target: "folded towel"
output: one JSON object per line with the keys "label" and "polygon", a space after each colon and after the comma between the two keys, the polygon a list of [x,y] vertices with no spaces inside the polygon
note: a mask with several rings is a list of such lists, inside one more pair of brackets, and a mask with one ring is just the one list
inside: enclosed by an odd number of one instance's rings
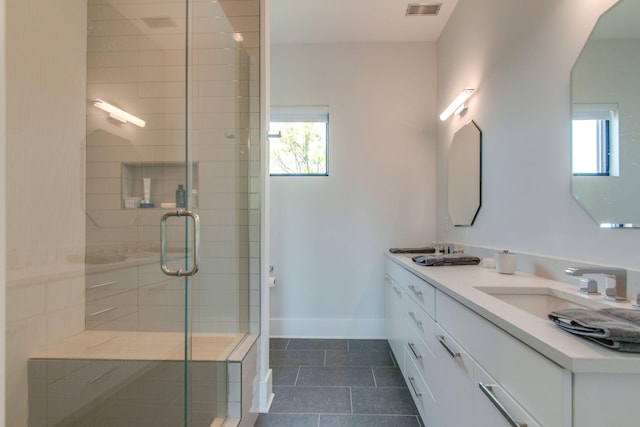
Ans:
{"label": "folded towel", "polygon": [[432,247],[428,246],[427,247],[409,248],[391,248],[389,249],[390,253],[394,254],[409,253],[434,253],[435,251],[436,250]]}
{"label": "folded towel", "polygon": [[425,266],[442,266],[465,265],[476,265],[480,263],[480,258],[464,254],[457,253],[453,254],[427,255],[412,257],[412,260],[416,263]]}
{"label": "folded towel", "polygon": [[592,340],[602,345],[619,351],[632,352],[640,352],[640,311],[631,309],[609,308],[600,310],[578,309],[568,309],[551,312],[548,316],[557,326],[566,331]]}

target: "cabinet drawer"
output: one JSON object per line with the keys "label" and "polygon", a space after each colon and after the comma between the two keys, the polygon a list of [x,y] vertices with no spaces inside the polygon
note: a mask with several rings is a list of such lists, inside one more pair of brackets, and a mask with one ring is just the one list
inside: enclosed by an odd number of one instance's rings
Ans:
{"label": "cabinet drawer", "polygon": [[405,368],[404,377],[412,397],[415,403],[419,413],[426,427],[439,427],[434,416],[436,412],[436,400],[429,386],[420,374],[418,369],[414,363],[411,355],[405,354],[405,360],[407,361]]}
{"label": "cabinet drawer", "polygon": [[428,338],[433,335],[434,331],[433,327],[434,323],[433,319],[411,298],[404,298],[405,317],[410,328],[426,343],[428,342]]}
{"label": "cabinet drawer", "polygon": [[91,301],[131,290],[136,289],[137,285],[137,267],[129,267],[131,268],[118,269],[97,273],[87,274],[86,279],[86,301]]}
{"label": "cabinet drawer", "polygon": [[[117,367],[117,361],[101,360],[82,361],[70,359],[62,362],[68,366],[69,374],[48,385],[47,394],[49,401],[49,417],[62,419],[82,409],[93,402],[108,391],[113,385],[112,376]],[[79,361],[82,365],[78,370],[71,370],[73,365],[78,365]]]}
{"label": "cabinet drawer", "polygon": [[[528,427],[542,427],[539,423],[493,378],[489,374],[476,364],[474,368],[474,380],[475,384],[474,399],[474,420],[477,426],[498,427],[510,427],[514,425],[525,425]],[[556,422],[544,425],[553,426],[560,425]]]}
{"label": "cabinet drawer", "polygon": [[571,415],[571,374],[491,323],[448,296],[438,291],[437,296],[437,322],[447,332],[479,363],[512,397],[525,406],[528,412],[543,425],[570,425]]}
{"label": "cabinet drawer", "polygon": [[400,285],[408,296],[412,299],[428,314],[432,317],[435,317],[435,288],[420,278],[394,262],[388,259],[386,259],[386,267],[387,273],[394,281]]}
{"label": "cabinet drawer", "polygon": [[[403,344],[406,351],[406,357],[411,359],[423,378],[428,381],[432,380],[434,374],[437,369],[436,360],[433,351],[414,330],[411,330]],[[428,328],[433,330],[433,325]]]}
{"label": "cabinet drawer", "polygon": [[385,273],[398,283],[402,280],[403,276],[403,272],[406,272],[406,270],[398,264],[390,259],[385,257]]}
{"label": "cabinet drawer", "polygon": [[103,325],[128,315],[137,311],[137,291],[133,290],[97,300],[86,304],[85,323],[86,329],[96,329]]}
{"label": "cabinet drawer", "polygon": [[435,309],[435,288],[423,280],[409,272],[405,272],[407,273],[405,280],[402,284],[407,294],[430,316],[434,319],[436,314]]}

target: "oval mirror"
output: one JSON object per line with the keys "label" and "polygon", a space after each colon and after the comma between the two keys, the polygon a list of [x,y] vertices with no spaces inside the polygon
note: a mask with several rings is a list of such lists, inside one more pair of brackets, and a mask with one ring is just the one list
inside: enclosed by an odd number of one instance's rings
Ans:
{"label": "oval mirror", "polygon": [[481,131],[474,121],[470,121],[455,133],[449,150],[448,169],[448,208],[450,219],[455,226],[472,226],[481,205]]}
{"label": "oval mirror", "polygon": [[636,0],[621,0],[600,17],[571,71],[571,116],[572,124],[571,153],[571,193],[578,202],[601,227],[640,227],[640,198],[637,193],[640,180],[640,87],[637,82],[640,62],[640,2]]}

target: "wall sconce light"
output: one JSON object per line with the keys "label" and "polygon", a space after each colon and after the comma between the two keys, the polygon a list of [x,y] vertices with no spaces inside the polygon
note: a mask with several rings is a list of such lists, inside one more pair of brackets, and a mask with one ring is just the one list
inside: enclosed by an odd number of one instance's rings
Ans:
{"label": "wall sconce light", "polygon": [[451,103],[440,115],[440,120],[444,121],[448,119],[452,114],[459,114],[466,109],[465,103],[474,92],[474,89],[470,88],[465,88]]}
{"label": "wall sconce light", "polygon": [[127,112],[104,101],[100,99],[96,99],[92,102],[94,106],[108,113],[110,117],[123,123],[127,123],[129,122],[137,126],[142,127],[146,127],[146,122],[143,120]]}

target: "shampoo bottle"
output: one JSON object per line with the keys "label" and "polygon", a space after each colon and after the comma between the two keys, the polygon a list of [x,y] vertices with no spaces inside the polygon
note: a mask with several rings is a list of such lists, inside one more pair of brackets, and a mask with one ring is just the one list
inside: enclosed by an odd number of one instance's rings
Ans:
{"label": "shampoo bottle", "polygon": [[186,207],[186,194],[185,189],[184,189],[182,184],[181,183],[175,193],[176,201],[176,207],[178,207],[182,208]]}

